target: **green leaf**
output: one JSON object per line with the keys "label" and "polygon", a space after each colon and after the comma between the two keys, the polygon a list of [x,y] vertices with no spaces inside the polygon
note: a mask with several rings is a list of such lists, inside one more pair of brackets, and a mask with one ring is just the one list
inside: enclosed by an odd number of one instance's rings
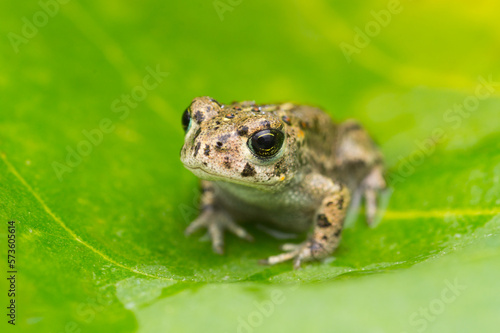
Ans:
{"label": "green leaf", "polygon": [[[5,33],[0,54],[0,189],[1,251],[7,256],[8,221],[16,221],[16,327],[8,324],[5,315],[1,325],[12,332],[181,332],[188,331],[241,332],[302,331],[377,332],[495,332],[498,326],[500,255],[500,135],[498,123],[500,72],[494,47],[500,28],[496,17],[500,4],[478,3],[473,8],[450,1],[435,3],[402,1],[400,10],[348,63],[339,44],[355,44],[356,27],[363,29],[390,5],[383,1],[368,1],[361,5],[321,1],[295,2],[200,1],[171,3],[149,0],[144,2],[116,1],[57,4],[49,1],[0,4],[0,26]],[[177,159],[184,138],[180,117],[192,98],[206,94],[226,103],[235,100],[255,100],[259,102],[294,101],[322,106],[338,121],[354,117],[364,124],[381,146],[387,161],[390,189],[382,195],[380,220],[374,228],[366,227],[361,213],[346,226],[340,246],[331,259],[293,271],[290,263],[269,267],[258,265],[258,260],[277,253],[283,241],[272,237],[258,227],[248,227],[257,240],[252,245],[228,234],[225,256],[214,255],[201,234],[186,239],[182,231],[198,213],[198,181]],[[3,306],[8,306],[10,283],[4,278],[0,284]],[[24,39],[16,45],[14,34]],[[35,19],[34,28],[24,26]],[[4,259],[1,270],[9,270]]]}

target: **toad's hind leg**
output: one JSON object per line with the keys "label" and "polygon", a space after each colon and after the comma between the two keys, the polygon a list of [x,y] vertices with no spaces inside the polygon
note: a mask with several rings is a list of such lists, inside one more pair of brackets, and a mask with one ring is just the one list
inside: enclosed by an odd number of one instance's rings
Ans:
{"label": "toad's hind leg", "polygon": [[370,225],[374,222],[377,211],[377,201],[378,193],[386,187],[386,183],[383,175],[382,166],[377,166],[372,168],[369,174],[364,178],[360,189],[363,193],[365,200],[366,219],[368,224]]}
{"label": "toad's hind leg", "polygon": [[340,125],[337,145],[336,158],[336,169],[341,179],[354,189],[355,195],[359,194],[365,198],[366,221],[370,226],[375,218],[377,210],[377,201],[378,193],[387,186],[383,176],[384,168],[383,170],[382,156],[378,148],[365,130],[356,122],[351,120],[345,122]]}
{"label": "toad's hind leg", "polygon": [[[273,256],[261,261],[262,264],[266,264],[273,265],[287,260],[294,259],[294,269],[300,268],[301,263],[307,261],[324,259],[335,250],[339,242],[347,208],[350,202],[350,194],[348,188],[339,184],[331,185],[331,189],[323,198],[320,206],[314,215],[314,228],[313,233],[308,240],[300,244],[284,244],[281,249],[288,252]],[[324,183],[329,182],[325,177]]]}

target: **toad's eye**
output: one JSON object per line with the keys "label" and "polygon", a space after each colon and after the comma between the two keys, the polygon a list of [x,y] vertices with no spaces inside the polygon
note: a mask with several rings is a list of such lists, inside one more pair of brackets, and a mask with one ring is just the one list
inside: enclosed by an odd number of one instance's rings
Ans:
{"label": "toad's eye", "polygon": [[266,129],[254,133],[248,141],[248,145],[251,151],[256,155],[260,157],[270,157],[277,154],[280,150],[283,145],[284,139],[284,133],[276,129]]}
{"label": "toad's eye", "polygon": [[185,132],[187,132],[189,129],[191,125],[191,119],[190,114],[188,110],[189,109],[186,109],[183,114],[182,117],[182,125]]}

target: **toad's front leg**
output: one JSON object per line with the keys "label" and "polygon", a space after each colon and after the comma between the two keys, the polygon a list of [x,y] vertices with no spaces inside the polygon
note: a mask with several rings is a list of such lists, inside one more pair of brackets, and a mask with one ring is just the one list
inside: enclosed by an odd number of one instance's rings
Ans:
{"label": "toad's front leg", "polygon": [[265,259],[262,263],[271,265],[282,262],[287,260],[294,259],[294,268],[299,269],[302,262],[323,259],[332,253],[337,247],[339,242],[344,220],[350,201],[350,193],[346,186],[331,183],[330,189],[324,197],[319,208],[314,215],[314,228],[312,236],[302,244],[283,244],[282,249],[288,252]]}
{"label": "toad's front leg", "polygon": [[189,235],[201,228],[206,228],[212,241],[212,247],[214,252],[220,254],[224,254],[224,231],[228,230],[240,237],[249,241],[253,241],[253,237],[244,229],[236,223],[226,211],[216,205],[216,198],[213,184],[212,182],[203,180],[201,183],[202,190],[201,201],[201,214],[185,229],[185,234]]}

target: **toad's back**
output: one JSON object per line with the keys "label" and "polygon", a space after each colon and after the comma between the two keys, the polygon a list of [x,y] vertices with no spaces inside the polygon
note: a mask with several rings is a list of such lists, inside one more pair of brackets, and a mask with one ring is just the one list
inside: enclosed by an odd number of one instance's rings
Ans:
{"label": "toad's back", "polygon": [[335,123],[328,114],[316,107],[287,103],[276,106],[276,111],[271,111],[288,123],[288,125],[297,129],[298,136],[304,136],[301,149],[297,151],[297,161],[302,168],[320,173],[329,177],[340,180],[352,189],[356,188],[374,166],[382,166],[382,156],[366,131],[356,122],[352,120],[341,123]]}

